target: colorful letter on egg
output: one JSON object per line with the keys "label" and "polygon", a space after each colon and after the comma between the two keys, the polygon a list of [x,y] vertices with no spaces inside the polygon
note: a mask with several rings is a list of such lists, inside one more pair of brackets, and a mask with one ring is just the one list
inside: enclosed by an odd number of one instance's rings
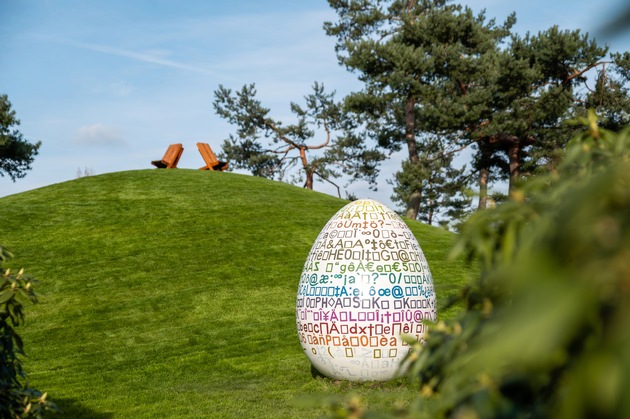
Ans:
{"label": "colorful letter on egg", "polygon": [[408,335],[422,342],[425,326],[422,321],[437,321],[435,293],[431,274],[422,250],[412,232],[397,214],[379,202],[371,200],[357,200],[340,209],[324,227],[315,241],[305,263],[299,285],[296,303],[296,319],[299,338],[307,357],[319,372],[331,378],[355,381],[380,381],[392,379],[404,372],[403,360],[410,348],[400,335]]}

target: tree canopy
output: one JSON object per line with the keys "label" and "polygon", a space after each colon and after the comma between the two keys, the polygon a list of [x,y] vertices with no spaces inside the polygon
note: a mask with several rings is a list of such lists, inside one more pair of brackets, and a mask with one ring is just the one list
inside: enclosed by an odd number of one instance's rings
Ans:
{"label": "tree canopy", "polygon": [[[406,216],[413,218],[431,219],[428,212],[435,210],[422,195],[432,195],[439,172],[461,175],[444,177],[450,184],[447,188],[460,197],[454,201],[444,200],[447,206],[463,200],[462,191],[476,181],[480,208],[485,208],[489,186],[495,181],[508,181],[510,191],[525,176],[541,168],[549,169],[555,165],[558,153],[566,144],[575,129],[563,122],[584,114],[589,107],[606,117],[607,128],[617,128],[628,123],[628,53],[613,54],[579,31],[563,31],[554,26],[537,34],[520,36],[510,31],[517,18],[511,14],[502,25],[487,19],[484,12],[475,15],[470,9],[445,0],[393,1],[359,0],[329,0],[331,6],[337,13],[338,21],[323,24],[327,34],[337,38],[336,48],[340,64],[358,74],[365,88],[346,97],[347,109],[365,122],[365,127],[382,148],[395,151],[406,145],[408,158],[395,180],[395,200],[406,203]],[[451,168],[453,161],[462,159],[465,149],[470,158],[464,172]],[[440,139],[441,148],[435,149],[436,138]]]}
{"label": "tree canopy", "polygon": [[[351,71],[358,73],[365,86],[364,90],[350,95],[346,100],[350,110],[368,121],[366,127],[381,147],[395,151],[405,146],[408,152],[408,161],[403,167],[403,172],[413,171],[416,175],[427,176],[452,160],[437,155],[452,153],[458,148],[455,141],[458,136],[453,127],[464,127],[472,116],[480,112],[476,104],[488,100],[487,93],[482,89],[467,91],[466,87],[473,80],[482,80],[484,74],[491,72],[497,61],[497,45],[508,35],[515,18],[511,16],[503,25],[497,25],[494,20],[486,21],[483,13],[475,15],[470,8],[450,4],[446,1],[361,1],[329,0],[330,5],[338,13],[338,21],[325,23],[324,27],[328,35],[336,37],[339,62]],[[419,180],[411,189],[410,183],[403,187],[407,191],[406,196],[397,197],[407,201],[406,216],[415,219],[420,214],[423,191],[422,184],[430,179]],[[421,136],[426,133],[442,138],[443,149],[427,153]],[[409,179],[410,175],[404,173],[397,177]]]}
{"label": "tree canopy", "polygon": [[31,143],[24,139],[22,135],[17,128],[20,124],[19,120],[16,116],[7,95],[0,95],[0,176],[7,175],[14,181],[25,176],[27,171],[31,169],[31,165],[37,155],[41,142]]}
{"label": "tree canopy", "polygon": [[[514,191],[516,183],[524,176],[542,166],[548,169],[554,166],[558,152],[563,149],[575,131],[566,121],[586,114],[588,108],[596,109],[600,114],[609,114],[604,125],[610,128],[618,128],[630,122],[628,112],[621,109],[628,109],[628,93],[619,77],[624,77],[618,72],[621,56],[614,54],[607,60],[608,50],[578,30],[572,31],[561,31],[556,25],[535,35],[527,34],[522,37],[513,33],[505,48],[499,51],[497,66],[492,76],[492,83],[481,87],[490,93],[489,100],[479,104],[483,112],[470,121],[466,138],[476,149],[475,169],[479,172],[480,197],[485,198],[489,173],[494,170],[501,178],[508,178],[510,192]],[[479,207],[485,207],[481,199]]]}

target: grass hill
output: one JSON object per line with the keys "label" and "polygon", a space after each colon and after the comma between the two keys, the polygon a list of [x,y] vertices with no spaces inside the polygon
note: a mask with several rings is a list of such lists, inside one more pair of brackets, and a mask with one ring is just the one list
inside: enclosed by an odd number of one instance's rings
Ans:
{"label": "grass hill", "polygon": [[[404,382],[354,384],[313,377],[295,332],[295,300],[300,273],[313,241],[331,216],[348,201],[282,183],[236,174],[178,169],[129,171],[82,178],[0,199],[0,242],[16,255],[8,267],[21,268],[39,280],[40,303],[26,307],[27,324],[19,328],[28,355],[24,363],[32,386],[48,393],[64,412],[64,417],[317,417],[330,412],[314,400],[354,391],[371,406],[387,408],[408,401],[415,392]],[[444,260],[454,235],[440,229],[409,221],[431,266],[439,302],[462,287],[471,271],[464,263]],[[438,313],[449,318],[453,313]]]}

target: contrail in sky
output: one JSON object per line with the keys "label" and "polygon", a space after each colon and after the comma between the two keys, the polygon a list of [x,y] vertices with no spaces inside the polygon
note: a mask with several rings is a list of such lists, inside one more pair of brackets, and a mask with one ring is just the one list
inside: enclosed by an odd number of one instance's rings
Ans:
{"label": "contrail in sky", "polygon": [[215,77],[219,76],[224,79],[229,77],[210,70],[205,68],[187,64],[162,58],[149,54],[136,52],[114,47],[103,45],[65,40],[47,39],[54,42],[92,51],[123,57],[138,61],[154,64],[161,66],[179,69]]}

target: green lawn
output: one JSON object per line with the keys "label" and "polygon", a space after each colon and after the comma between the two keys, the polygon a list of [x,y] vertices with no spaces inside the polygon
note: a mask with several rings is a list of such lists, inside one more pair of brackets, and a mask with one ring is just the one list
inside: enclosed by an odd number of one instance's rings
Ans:
{"label": "green lawn", "polygon": [[[0,199],[0,242],[16,255],[9,267],[20,268],[39,279],[40,303],[26,308],[27,324],[20,329],[28,356],[24,362],[31,386],[48,392],[67,417],[111,418],[152,417],[317,417],[331,413],[324,401],[354,393],[373,409],[390,409],[409,402],[416,392],[403,380],[386,383],[347,383],[312,377],[295,330],[295,301],[299,277],[311,245],[325,224],[347,201],[278,182],[236,174],[177,169],[130,171],[83,178]],[[462,262],[445,261],[454,235],[440,229],[409,221],[430,265],[439,302],[465,285],[475,271]],[[452,317],[452,311],[438,313],[441,318]]]}

